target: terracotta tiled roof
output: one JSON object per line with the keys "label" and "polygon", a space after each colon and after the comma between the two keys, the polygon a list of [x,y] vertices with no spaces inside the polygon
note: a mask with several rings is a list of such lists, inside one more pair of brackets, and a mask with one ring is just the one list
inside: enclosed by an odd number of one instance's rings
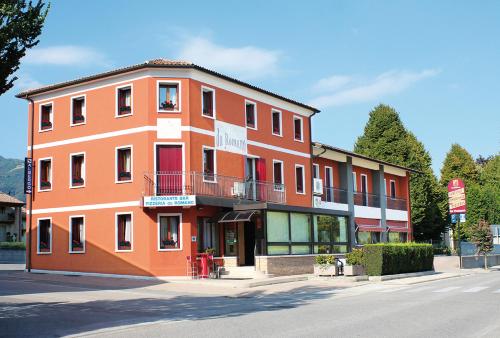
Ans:
{"label": "terracotta tiled roof", "polygon": [[128,72],[148,68],[188,68],[195,69],[232,82],[252,89],[310,110],[315,113],[319,112],[318,109],[261,88],[206,68],[187,61],[177,60],[172,60],[161,58],[150,60],[137,64],[120,68],[114,70],[72,80],[28,90],[21,92],[16,95],[17,98],[25,98],[53,90],[76,85],[86,82],[95,80]]}
{"label": "terracotta tiled roof", "polygon": [[14,197],[4,193],[0,192],[0,204],[17,205],[24,205],[25,203],[19,200]]}

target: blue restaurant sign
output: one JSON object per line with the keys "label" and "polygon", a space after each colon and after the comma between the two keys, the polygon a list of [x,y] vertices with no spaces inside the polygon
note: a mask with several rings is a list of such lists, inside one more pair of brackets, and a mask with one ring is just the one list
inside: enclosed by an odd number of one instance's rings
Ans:
{"label": "blue restaurant sign", "polygon": [[32,179],[33,167],[33,162],[32,158],[25,158],[25,164],[24,169],[25,167],[24,174],[24,190],[25,194],[31,194],[33,185]]}

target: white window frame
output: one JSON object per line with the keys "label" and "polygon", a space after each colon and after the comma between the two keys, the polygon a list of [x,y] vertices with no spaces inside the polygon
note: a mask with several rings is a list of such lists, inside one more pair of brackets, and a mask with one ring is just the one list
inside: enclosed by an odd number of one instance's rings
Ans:
{"label": "white window frame", "polygon": [[[304,141],[303,118],[295,115],[293,117],[293,135],[294,141],[301,142],[303,143]],[[301,138],[300,139],[296,139],[295,136],[295,121],[298,120],[300,121],[300,134]]]}
{"label": "white window frame", "polygon": [[[129,183],[133,182],[133,145],[125,145],[121,146],[115,147],[115,164],[114,168],[115,174],[115,182],[116,184]],[[130,165],[131,173],[130,180],[125,180],[119,181],[118,178],[118,150],[128,149],[129,148],[130,150],[130,158],[131,162]]]}
{"label": "white window frame", "polygon": [[[156,104],[155,102],[157,112],[160,113],[181,113],[182,109],[181,104],[182,101],[181,96],[182,91],[181,88],[181,81],[175,80],[168,80],[164,79],[166,80],[157,80],[156,91]],[[177,85],[178,89],[178,109],[176,110],[163,110],[159,108],[159,88],[161,84],[171,85],[173,84]]]}
{"label": "white window frame", "polygon": [[[183,247],[182,232],[182,213],[158,213],[157,216],[157,249],[159,252],[178,251],[182,251]],[[163,216],[178,216],[179,218],[179,232],[178,236],[179,240],[179,248],[167,249],[161,249],[160,246],[160,217]]]}
{"label": "white window frame", "polygon": [[[272,135],[276,136],[283,137],[282,119],[282,112],[283,111],[273,108],[271,110],[271,129]],[[273,114],[275,113],[279,113],[279,115],[280,133],[278,134],[274,133],[273,122]]]}
{"label": "white window frame", "polygon": [[353,188],[353,191],[356,192],[357,192],[357,175],[355,171],[352,171]]}
{"label": "white window frame", "polygon": [[[86,229],[85,222],[86,224],[85,215],[70,215],[69,218],[69,243],[68,252],[71,254],[81,254],[85,253],[86,249]],[[83,250],[81,251],[73,251],[72,248],[72,219],[74,219],[75,218],[83,218],[83,237],[82,241],[83,245]]]}
{"label": "white window frame", "polygon": [[[115,235],[114,239],[115,245],[115,252],[124,253],[129,252],[133,252],[134,244],[134,233],[133,228],[134,230],[134,224],[133,220],[134,216],[132,211],[126,211],[122,212],[116,212],[115,215]],[[120,216],[121,215],[130,215],[131,217],[131,223],[130,221],[131,227],[131,231],[130,229],[131,235],[131,245],[129,250],[118,249],[119,245],[118,244],[118,216]]]}
{"label": "white window frame", "polygon": [[[202,148],[202,178],[203,182],[208,183],[217,183],[217,152],[215,148],[216,147],[214,147],[203,145]],[[204,168],[204,153],[205,149],[210,150],[212,150],[214,155],[213,157],[214,165],[213,163],[214,170],[214,174],[213,172],[214,178],[214,180],[207,180],[205,179]]]}
{"label": "white window frame", "polygon": [[[53,176],[54,164],[53,157],[44,157],[46,158],[42,158],[38,159],[38,166],[37,175],[38,173],[37,182],[37,192],[48,192],[53,190],[54,185],[53,180]],[[48,161],[46,160],[50,160],[51,165],[50,176],[50,181],[51,185],[50,189],[41,189],[41,162],[44,161]]]}
{"label": "white window frame", "polygon": [[[396,181],[391,179],[389,183],[390,184],[389,189],[389,195],[390,197],[395,199],[397,194],[396,193]],[[392,197],[392,182],[394,182],[394,197]]]}
{"label": "white window frame", "polygon": [[[70,126],[72,127],[76,126],[85,125],[87,121],[87,117],[86,113],[87,103],[86,94],[80,94],[82,95],[78,95],[70,97]],[[82,98],[84,99],[84,106],[82,112],[83,117],[84,115],[84,122],[77,123],[73,123],[73,102],[75,99],[79,99]]]}
{"label": "white window frame", "polygon": [[[46,217],[42,218],[38,218],[37,221],[37,254],[39,255],[52,254],[53,246],[53,240],[52,236],[53,232],[53,226],[52,217]],[[43,220],[50,220],[50,227],[49,231],[50,243],[50,251],[45,252],[41,252],[40,249],[40,221],[42,221]]]}
{"label": "white window frame", "polygon": [[[76,153],[70,153],[69,156],[69,185],[70,189],[74,189],[83,188],[86,186],[86,160],[87,162],[86,156],[86,152],[80,152]],[[83,185],[75,186],[73,186],[72,177],[73,156],[77,156],[79,155],[83,155],[83,160],[82,173],[82,177],[84,181]]]}
{"label": "white window frame", "polygon": [[[257,110],[257,104],[256,102],[245,99],[244,102],[245,120],[245,125],[247,129],[256,130],[258,130],[258,122],[257,115],[258,117]],[[250,104],[254,106],[254,113],[255,127],[248,126],[247,123],[247,114],[246,107],[249,103]]]}
{"label": "white window frame", "polygon": [[[279,160],[273,159],[273,190],[276,191],[284,191],[285,182],[284,171],[284,162],[281,160]],[[274,166],[275,163],[280,163],[281,165],[281,178],[282,180],[281,185],[284,187],[281,189],[276,189],[275,177]]]}
{"label": "white window frame", "polygon": [[[39,104],[39,124],[38,122],[39,129],[39,133],[41,133],[51,131],[54,129],[54,116],[55,106],[53,101],[49,101],[51,102],[47,102]],[[49,104],[52,108],[51,110],[50,121],[52,125],[51,128],[47,129],[42,129],[41,122],[42,124],[42,107],[45,106],[49,106]]]}
{"label": "white window frame", "polygon": [[[304,195],[306,194],[305,175],[305,166],[300,164],[295,164],[295,182],[296,194]],[[298,190],[297,179],[297,168],[300,168],[298,167],[302,168],[302,180],[303,192],[299,192]]]}
{"label": "white window frame", "polygon": [[[201,92],[201,114],[203,117],[215,120],[216,118],[216,93],[215,89],[210,87],[204,86],[202,84],[200,94]],[[212,92],[213,115],[213,116],[204,115],[203,112],[203,93],[206,92]]]}
{"label": "white window frame", "polygon": [[[129,84],[122,85],[115,87],[115,118],[121,118],[131,116],[133,115],[133,83],[129,83]],[[120,89],[127,89],[125,88],[130,88],[131,97],[130,102],[131,108],[130,113],[121,115],[119,115],[119,102],[118,104],[119,98],[119,93]]]}
{"label": "white window frame", "polygon": [[313,164],[313,178],[319,179],[321,178],[320,173],[320,168],[319,164]]}

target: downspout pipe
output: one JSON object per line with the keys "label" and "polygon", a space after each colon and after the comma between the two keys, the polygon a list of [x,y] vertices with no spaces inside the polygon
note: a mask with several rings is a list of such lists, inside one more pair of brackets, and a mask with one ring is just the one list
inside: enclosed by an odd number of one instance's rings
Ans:
{"label": "downspout pipe", "polygon": [[317,112],[318,111],[314,111],[309,117],[309,123],[308,127],[309,131],[310,147],[310,156],[311,154],[310,163],[310,169],[311,175],[310,184],[311,198],[312,196],[311,203],[312,207],[314,207],[314,193],[313,195],[314,187],[314,174],[313,176],[314,171],[313,160],[314,156],[313,152],[312,131],[312,118]]}
{"label": "downspout pipe", "polygon": [[[33,221],[32,212],[33,196],[34,192],[33,185],[33,171],[34,163],[32,161],[31,174],[32,179],[31,182],[31,194],[29,194],[29,223],[28,227],[29,231],[26,234],[26,240],[28,245],[26,255],[26,268],[27,272],[31,272],[32,262],[31,258],[32,254],[32,219]],[[30,132],[31,136],[30,139],[29,156],[33,161],[34,151],[33,147],[34,139],[34,100],[27,96],[25,98],[31,105],[31,121]]]}

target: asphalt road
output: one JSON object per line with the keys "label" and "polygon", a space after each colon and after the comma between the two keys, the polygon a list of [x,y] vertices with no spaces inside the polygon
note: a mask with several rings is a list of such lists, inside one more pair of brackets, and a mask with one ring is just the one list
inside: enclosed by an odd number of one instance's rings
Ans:
{"label": "asphalt road", "polygon": [[71,335],[110,337],[182,337],[186,336],[221,337],[299,336],[360,337],[500,337],[500,270],[463,277],[411,285],[388,283],[370,284],[348,288],[332,288],[305,282],[288,285],[287,290],[277,287],[271,290],[257,289],[242,293],[187,294],[186,292],[166,291],[146,281],[124,281],[113,279],[97,282],[79,277],[66,277],[55,280],[49,277],[35,276],[20,272],[0,272],[0,337],[26,336],[47,337]]}

